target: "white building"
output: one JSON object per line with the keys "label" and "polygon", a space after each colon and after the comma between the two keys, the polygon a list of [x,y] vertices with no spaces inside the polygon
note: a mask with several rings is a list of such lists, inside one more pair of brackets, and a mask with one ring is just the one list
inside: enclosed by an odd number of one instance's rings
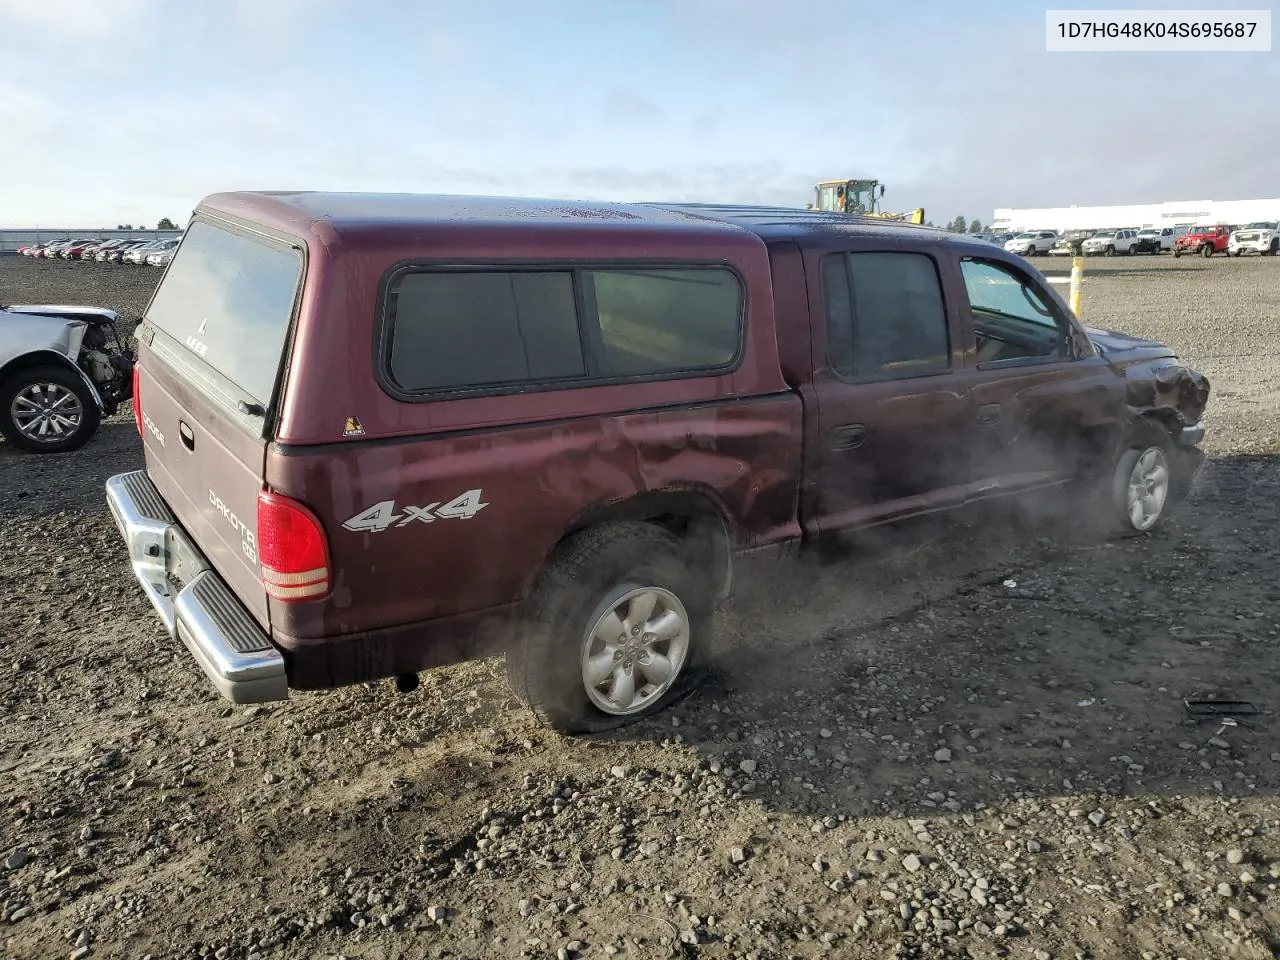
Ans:
{"label": "white building", "polygon": [[1028,209],[996,208],[990,230],[997,232],[1012,232],[1043,229],[1061,231],[1078,229],[1129,228],[1173,226],[1185,224],[1216,224],[1239,225],[1256,221],[1280,221],[1280,198],[1269,199],[1217,201],[1209,200],[1174,201],[1154,204]]}

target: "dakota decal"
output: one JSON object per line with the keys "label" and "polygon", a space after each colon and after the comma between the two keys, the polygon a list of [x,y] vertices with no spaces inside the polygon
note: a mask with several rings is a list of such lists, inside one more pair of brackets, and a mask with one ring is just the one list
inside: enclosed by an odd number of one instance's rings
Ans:
{"label": "dakota decal", "polygon": [[211,488],[208,492],[210,503],[240,535],[242,552],[252,562],[256,564],[258,560],[256,545],[256,531],[249,528]]}

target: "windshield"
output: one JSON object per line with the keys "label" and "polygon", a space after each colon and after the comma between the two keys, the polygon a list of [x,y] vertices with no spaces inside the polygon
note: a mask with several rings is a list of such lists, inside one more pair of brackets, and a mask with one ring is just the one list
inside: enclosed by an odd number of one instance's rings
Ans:
{"label": "windshield", "polygon": [[1138,232],[1138,236],[1147,237],[1159,236],[1159,231],[1154,229],[1145,229]]}
{"label": "windshield", "polygon": [[1243,229],[1258,230],[1276,229],[1276,222],[1267,222],[1256,222],[1250,223]]}
{"label": "windshield", "polygon": [[1037,234],[1033,233],[1022,233],[1017,235],[1014,239],[1037,239]]}
{"label": "windshield", "polygon": [[1116,231],[1102,231],[1093,235],[1092,239],[1103,239],[1114,238],[1116,235]]}
{"label": "windshield", "polygon": [[301,276],[302,258],[298,250],[197,220],[191,225],[153,300],[146,319],[188,347],[214,369],[262,404],[270,403]]}

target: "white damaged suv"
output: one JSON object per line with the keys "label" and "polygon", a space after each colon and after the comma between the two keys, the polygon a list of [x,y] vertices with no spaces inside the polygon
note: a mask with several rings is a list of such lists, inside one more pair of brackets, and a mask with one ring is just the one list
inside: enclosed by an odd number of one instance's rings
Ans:
{"label": "white damaged suv", "polygon": [[1228,242],[1228,254],[1233,257],[1238,257],[1247,252],[1253,252],[1262,255],[1276,255],[1280,250],[1280,223],[1273,221],[1261,221],[1251,223],[1232,232]]}

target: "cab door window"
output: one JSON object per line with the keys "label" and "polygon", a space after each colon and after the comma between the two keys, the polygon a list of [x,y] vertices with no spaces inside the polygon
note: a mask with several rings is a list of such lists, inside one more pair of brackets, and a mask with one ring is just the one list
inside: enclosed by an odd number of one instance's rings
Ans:
{"label": "cab door window", "polygon": [[961,261],[961,271],[968,296],[977,351],[977,362],[979,367],[1072,359],[1070,324],[1031,280],[1002,263],[965,256]]}
{"label": "cab door window", "polygon": [[823,262],[823,283],[827,315],[828,363],[841,379],[863,381],[930,375],[946,372],[951,367],[948,322],[936,263],[925,254],[899,252],[864,252],[826,256]]}

